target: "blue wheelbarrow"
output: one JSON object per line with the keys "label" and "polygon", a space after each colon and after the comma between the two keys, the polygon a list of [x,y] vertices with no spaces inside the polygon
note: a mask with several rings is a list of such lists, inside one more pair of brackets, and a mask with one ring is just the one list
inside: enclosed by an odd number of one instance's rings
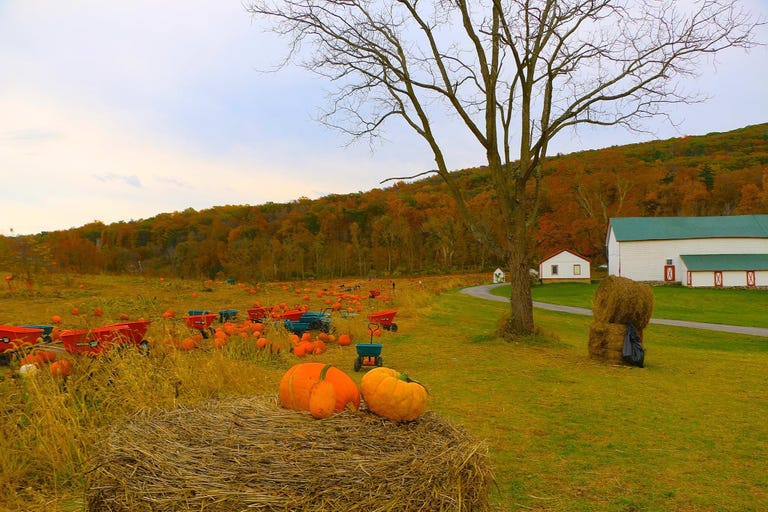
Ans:
{"label": "blue wheelbarrow", "polygon": [[[381,355],[383,345],[380,343],[373,343],[373,334],[371,334],[371,339],[369,343],[360,343],[356,344],[356,348],[357,356],[354,362],[354,368],[355,372],[359,371],[364,366],[379,367],[383,366],[383,359]],[[375,331],[374,327],[379,328],[378,324],[369,324],[369,332],[373,333]]]}

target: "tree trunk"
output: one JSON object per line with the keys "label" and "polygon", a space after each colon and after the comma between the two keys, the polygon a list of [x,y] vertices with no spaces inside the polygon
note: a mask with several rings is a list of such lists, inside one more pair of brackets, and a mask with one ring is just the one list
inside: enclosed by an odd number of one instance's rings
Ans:
{"label": "tree trunk", "polygon": [[534,328],[530,278],[527,257],[527,238],[525,216],[523,209],[518,207],[514,210],[512,222],[508,227],[508,234],[509,258],[508,262],[511,286],[510,301],[510,318],[507,328],[510,335],[527,335],[533,333]]}

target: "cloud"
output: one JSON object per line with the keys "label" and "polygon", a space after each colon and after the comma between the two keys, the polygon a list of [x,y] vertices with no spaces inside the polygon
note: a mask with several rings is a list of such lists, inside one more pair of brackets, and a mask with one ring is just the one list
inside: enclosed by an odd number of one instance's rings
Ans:
{"label": "cloud", "polygon": [[102,182],[108,182],[115,181],[122,182],[128,185],[139,189],[143,188],[141,183],[138,177],[134,175],[118,175],[110,173],[105,175],[93,175],[93,177]]}
{"label": "cloud", "polygon": [[62,135],[56,132],[39,129],[23,129],[14,131],[0,132],[0,141],[7,143],[20,143],[35,144],[47,142],[58,138]]}

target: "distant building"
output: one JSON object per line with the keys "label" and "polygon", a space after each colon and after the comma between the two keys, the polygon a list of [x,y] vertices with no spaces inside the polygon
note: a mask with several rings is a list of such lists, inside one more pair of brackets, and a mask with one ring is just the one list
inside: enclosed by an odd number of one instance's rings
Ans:
{"label": "distant building", "polygon": [[499,268],[498,268],[494,271],[493,276],[493,283],[495,284],[500,283],[504,283],[505,281],[505,275],[503,271]]}
{"label": "distant building", "polygon": [[567,250],[562,250],[546,258],[539,264],[539,277],[542,283],[561,282],[567,281],[580,282],[590,282],[591,276],[590,261],[574,252]]}
{"label": "distant building", "polygon": [[611,218],[606,237],[609,274],[626,277],[638,281],[678,282],[686,286],[699,287],[768,287],[768,215],[738,215],[733,216],[685,217],[643,217]]}

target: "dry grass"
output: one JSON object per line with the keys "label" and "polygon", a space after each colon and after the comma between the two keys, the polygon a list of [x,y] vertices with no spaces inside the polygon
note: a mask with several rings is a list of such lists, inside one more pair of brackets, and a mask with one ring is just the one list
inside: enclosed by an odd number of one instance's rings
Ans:
{"label": "dry grass", "polygon": [[346,411],[319,422],[308,414],[281,408],[273,396],[210,401],[193,408],[180,408],[130,419],[101,440],[85,487],[89,510],[133,511],[173,511],[182,508],[189,510],[227,511],[244,509],[308,511],[429,510],[483,511],[489,509],[488,494],[491,477],[487,449],[458,427],[430,413],[413,423],[396,424],[365,412]]}
{"label": "dry grass", "polygon": [[[117,424],[138,414],[156,414],[181,407],[193,409],[207,401],[259,396],[274,393],[282,373],[298,360],[290,351],[289,332],[270,323],[265,334],[274,350],[256,349],[254,336],[234,335],[218,350],[210,338],[200,340],[198,350],[182,351],[171,341],[199,333],[179,319],[190,309],[238,309],[240,323],[256,301],[265,304],[308,305],[312,311],[326,308],[328,297],[334,301],[343,296],[345,306],[355,306],[353,295],[358,295],[359,309],[349,316],[334,312],[332,323],[337,333],[350,332],[354,343],[369,340],[367,313],[385,309],[396,309],[400,332],[407,332],[442,291],[479,282],[475,277],[398,280],[395,296],[368,299],[368,287],[386,290],[392,281],[361,281],[357,293],[344,293],[340,282],[274,283],[255,285],[101,276],[47,276],[36,282],[34,290],[0,292],[0,325],[49,324],[53,314],[63,317],[62,328],[87,328],[119,322],[120,315],[153,320],[146,335],[152,346],[148,357],[131,348],[112,352],[106,357],[65,354],[59,356],[74,361],[72,374],[65,380],[53,377],[44,366],[32,379],[18,376],[18,360],[0,369],[0,397],[4,410],[0,425],[0,510],[83,511],[84,469],[93,458],[97,446]],[[322,359],[351,373],[355,348],[330,344]],[[164,319],[161,314],[171,308],[177,312],[176,319]],[[92,313],[95,307],[104,309],[101,318]],[[70,314],[73,307],[81,310],[79,315]]]}

